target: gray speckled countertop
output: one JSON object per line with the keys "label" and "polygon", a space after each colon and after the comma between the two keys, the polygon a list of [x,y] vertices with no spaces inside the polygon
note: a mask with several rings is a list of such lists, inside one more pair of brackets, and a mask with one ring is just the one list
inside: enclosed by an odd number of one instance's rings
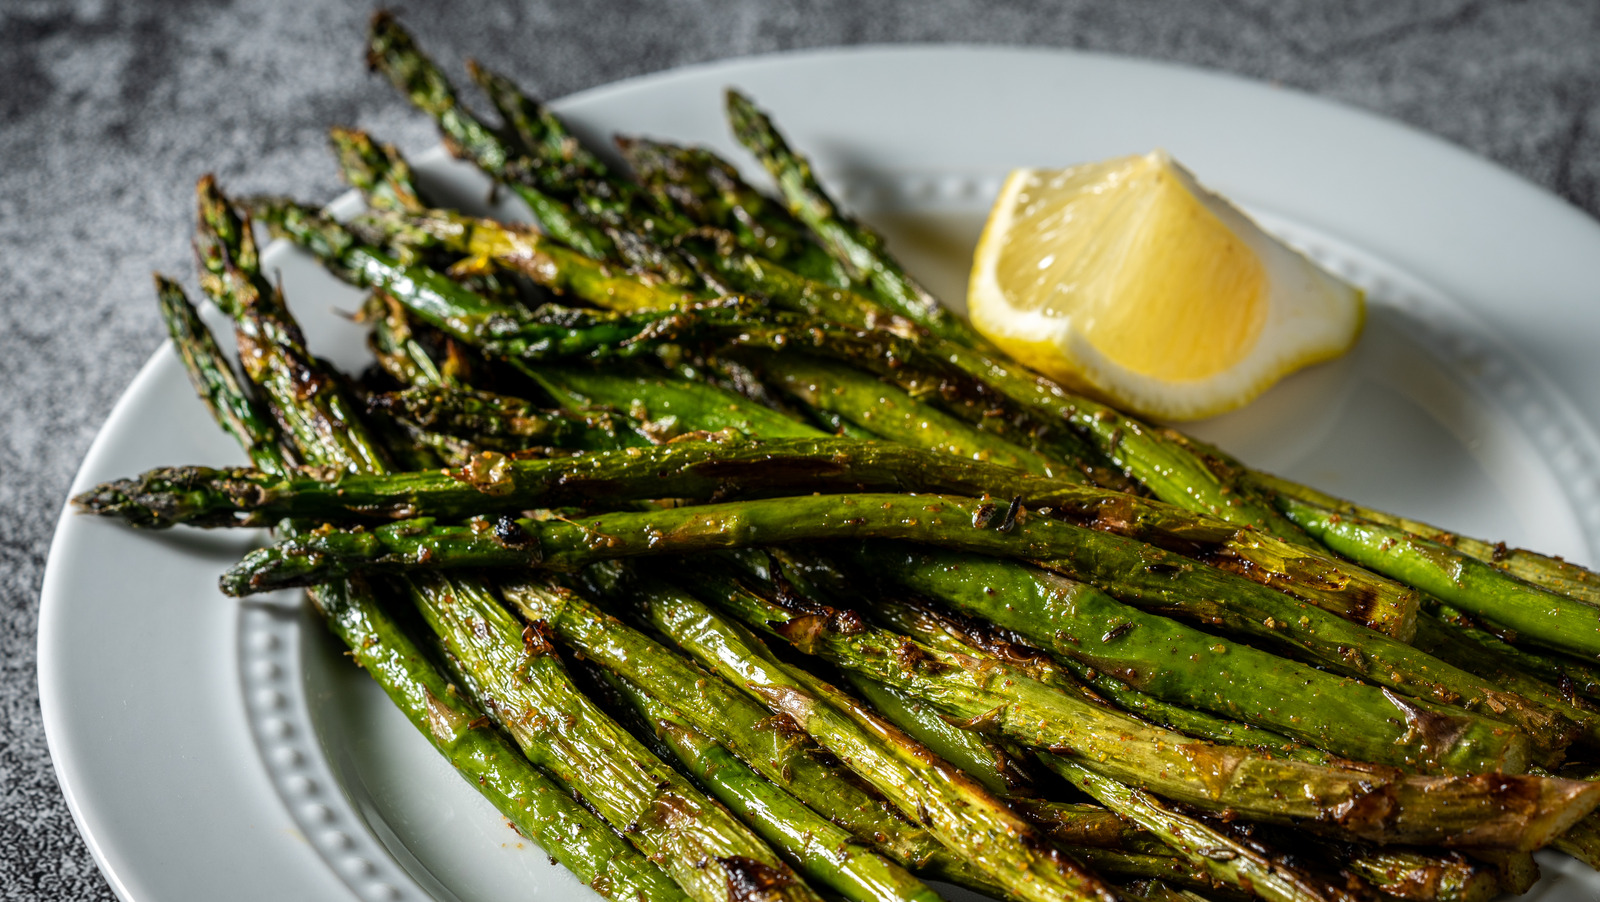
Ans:
{"label": "gray speckled countertop", "polygon": [[[231,189],[329,197],[339,187],[325,157],[324,127],[354,122],[414,150],[435,143],[430,125],[363,69],[358,49],[369,0],[232,3],[201,0],[9,0],[0,6],[0,675],[0,899],[112,898],[73,825],[50,768],[34,681],[38,593],[52,529],[79,460],[125,385],[164,338],[148,284],[151,269],[188,274],[193,181],[214,170]],[[1506,166],[1593,215],[1600,215],[1600,4],[1592,0],[1530,0],[1498,3],[1457,0],[1102,0],[1095,2],[928,0],[778,4],[739,0],[431,4],[412,0],[402,12],[444,63],[477,56],[549,97],[689,63],[786,49],[861,43],[952,41],[1081,48],[1174,61],[1282,83],[1408,122]]]}

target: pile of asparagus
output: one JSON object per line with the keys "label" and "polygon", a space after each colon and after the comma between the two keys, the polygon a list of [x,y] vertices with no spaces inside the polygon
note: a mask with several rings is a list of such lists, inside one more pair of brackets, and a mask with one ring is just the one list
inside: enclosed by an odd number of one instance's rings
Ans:
{"label": "pile of asparagus", "polygon": [[[1465,902],[1528,889],[1538,873],[1530,852],[1548,845],[1600,864],[1600,755],[1600,576],[1553,558],[1449,534],[1251,470],[1217,450],[1068,391],[1008,361],[919,287],[868,228],[844,216],[767,117],[737,92],[727,95],[732,128],[777,183],[775,201],[707,150],[620,138],[632,178],[614,170],[505,77],[472,66],[501,123],[484,123],[390,16],[378,14],[368,40],[369,63],[437,121],[447,146],[528,202],[538,229],[434,207],[400,154],[356,131],[332,131],[340,166],[369,209],[346,223],[284,198],[231,200],[202,178],[196,244],[204,293],[234,321],[243,382],[176,283],[157,276],[157,296],[183,362],[218,422],[248,451],[251,468],[171,467],[100,486],[76,499],[81,509],[143,527],[272,527],[278,537],[221,577],[229,596],[304,585],[315,608],[411,721],[516,827],[604,896],[633,900],[937,900],[928,878],[1009,900],[1220,899]],[[364,289],[374,367],[351,377],[312,357],[284,300],[261,270],[252,216]]]}

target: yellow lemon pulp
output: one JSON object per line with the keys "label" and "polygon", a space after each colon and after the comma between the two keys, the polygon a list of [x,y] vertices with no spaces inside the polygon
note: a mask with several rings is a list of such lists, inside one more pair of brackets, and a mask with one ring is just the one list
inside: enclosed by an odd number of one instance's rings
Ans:
{"label": "yellow lemon pulp", "polygon": [[1358,334],[1363,316],[1361,296],[1270,236],[1225,201],[1204,189],[1163,151],[1058,170],[1018,170],[1007,180],[980,241],[969,289],[969,310],[975,326],[1000,347],[1047,375],[1097,393],[1140,413],[1175,419],[1203,417],[1243,404],[1290,370],[1346,350]]}

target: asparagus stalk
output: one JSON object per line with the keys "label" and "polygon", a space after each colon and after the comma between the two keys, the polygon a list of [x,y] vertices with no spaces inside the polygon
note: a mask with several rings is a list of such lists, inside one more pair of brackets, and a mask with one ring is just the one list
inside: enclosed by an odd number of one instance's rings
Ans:
{"label": "asparagus stalk", "polygon": [[850,833],[812,811],[785,791],[760,776],[722,746],[700,732],[670,706],[622,678],[602,670],[602,676],[636,710],[665,749],[707,790],[783,854],[804,877],[852,902],[889,902],[894,899],[939,902],[939,896],[896,864],[856,840]]}
{"label": "asparagus stalk", "polygon": [[740,684],[776,714],[787,716],[909,816],[917,818],[945,845],[1015,897],[1028,900],[1113,899],[1112,893],[1083,869],[1045,843],[1031,826],[972,779],[839,691],[801,670],[779,663],[755,637],[725,621],[707,607],[686,596],[669,605],[652,596],[647,612],[650,622],[707,667]]}
{"label": "asparagus stalk", "polygon": [[361,312],[360,319],[372,324],[367,343],[377,362],[378,368],[391,379],[403,386],[444,386],[455,381],[455,374],[448,375],[416,336],[402,306],[383,294],[374,292],[370,295]]}
{"label": "asparagus stalk", "polygon": [[1114,706],[1153,724],[1217,744],[1251,748],[1276,756],[1325,766],[1334,760],[1327,753],[1298,743],[1278,733],[1161,700],[1069,658],[1056,659],[1035,648],[1001,637],[996,629],[944,612],[934,612],[923,606],[879,598],[872,608],[874,618],[889,628],[936,648],[980,659],[991,657],[1024,670],[1035,680],[1065,692],[1078,694],[1093,702]]}
{"label": "asparagus stalk", "polygon": [[638,849],[657,863],[689,896],[702,902],[737,902],[752,884],[766,889],[770,899],[820,901],[779,857],[722,807],[713,803],[614,722],[571,684],[570,677],[538,624],[526,626],[486,592],[462,592],[448,583],[423,589],[411,583],[411,598],[445,647],[454,671],[495,721],[515,739],[529,759],[585,798],[607,821],[622,828]]}
{"label": "asparagus stalk", "polygon": [[[374,15],[368,37],[368,66],[383,73],[412,103],[435,119],[451,152],[469,159],[520,195],[529,205],[546,233],[590,258],[616,260],[641,273],[652,273],[674,285],[694,285],[701,277],[678,252],[659,243],[651,232],[635,233],[615,206],[627,206],[612,184],[573,173],[569,161],[550,162],[537,157],[538,148],[521,142],[516,127],[525,124],[514,117],[506,129],[490,130],[465,110],[445,76],[417,47],[411,36],[385,11]],[[574,197],[575,189],[592,184],[597,191],[614,195],[596,203],[594,196]],[[653,222],[662,218],[659,210]]]}
{"label": "asparagus stalk", "polygon": [[1286,515],[1334,551],[1380,573],[1405,581],[1453,606],[1516,631],[1524,640],[1594,660],[1600,658],[1600,607],[1530,584],[1446,545],[1380,523],[1342,514],[1280,494],[1276,501]]}
{"label": "asparagus stalk", "polygon": [[1294,649],[1334,669],[1415,696],[1491,714],[1524,729],[1546,759],[1570,742],[1576,727],[1564,717],[1392,639],[1270,589],[1130,539],[1028,514],[1019,502],[1013,514],[988,501],[947,495],[914,496],[865,494],[745,501],[640,513],[626,512],[587,517],[580,523],[503,520],[499,530],[439,526],[428,518],[394,523],[368,531],[329,529],[251,553],[221,579],[225,593],[244,594],[320,580],[363,568],[538,566],[569,571],[599,560],[819,540],[883,538],[919,541],[955,550],[1026,559],[1099,588],[1138,607],[1178,613]]}
{"label": "asparagus stalk", "polygon": [[232,367],[180,286],[171,280],[156,274],[155,281],[158,302],[176,352],[197,392],[218,424],[244,448],[256,469],[269,474],[286,474],[294,470],[294,460],[278,441],[277,429],[269,412],[248,395],[239,383]]}
{"label": "asparagus stalk", "polygon": [[1502,629],[1494,629],[1478,619],[1433,599],[1427,599],[1427,613],[1432,615],[1458,637],[1483,649],[1487,657],[1504,661],[1509,667],[1535,676],[1556,687],[1575,704],[1580,704],[1580,699],[1600,700],[1600,667],[1554,653],[1532,650],[1512,645],[1506,638],[1516,636]]}
{"label": "asparagus stalk", "polygon": [[1072,659],[1157,698],[1261,726],[1341,756],[1434,773],[1522,772],[1526,764],[1526,736],[1498,721],[1471,716],[1458,709],[1405,698],[1356,680],[1335,676],[1125,605],[1096,589],[1041,570],[1022,567],[991,557],[903,547],[869,546],[853,556],[876,575],[1015,633],[1060,657]]}
{"label": "asparagus stalk", "polygon": [[1018,758],[974,732],[960,729],[946,721],[931,707],[895,688],[852,673],[845,673],[845,681],[858,697],[883,717],[942,759],[952,763],[997,796],[1028,795],[1031,787],[1031,776],[1020,766]]}
{"label": "asparagus stalk", "polygon": [[817,282],[739,248],[735,237],[704,229],[694,233],[694,225],[658,195],[647,193],[631,182],[613,176],[599,158],[589,152],[556,116],[505,78],[473,64],[470,70],[534,160],[541,164],[525,171],[539,177],[539,188],[575,204],[594,221],[621,227],[632,227],[656,242],[667,242],[695,266],[703,278],[726,293],[733,291],[761,295],[784,307],[835,321],[915,332],[911,323],[885,312],[871,300],[830,282]]}
{"label": "asparagus stalk", "polygon": [[690,229],[694,225],[672,206],[657,203],[655,197],[625,179],[614,178],[606,165],[596,156],[543,104],[524,93],[507,78],[469,60],[469,75],[492,101],[510,133],[518,139],[519,149],[533,164],[522,171],[538,181],[535,186],[575,205],[576,209],[592,221],[609,225],[638,227],[639,233],[655,241],[665,241]]}
{"label": "asparagus stalk", "polygon": [[1060,756],[1046,754],[1038,756],[1047,766],[1114,811],[1132,819],[1172,847],[1191,864],[1205,869],[1213,878],[1227,885],[1241,888],[1269,902],[1302,902],[1315,899],[1355,901],[1363,896],[1366,886],[1340,887],[1293,866],[1248,842],[1243,842],[1196,817],[1185,814],[1147,792],[1124,785],[1099,774],[1077,762]]}
{"label": "asparagus stalk", "polygon": [[584,406],[612,407],[625,411],[653,441],[664,442],[695,432],[718,433],[728,431],[777,440],[790,439],[820,439],[825,436],[818,429],[778,411],[755,404],[738,395],[706,383],[645,371],[625,371],[568,367],[542,366],[524,371],[569,410]]}
{"label": "asparagus stalk", "polygon": [[813,175],[809,161],[792,150],[766,116],[736,90],[726,94],[728,118],[738,140],[758,158],[775,180],[791,213],[804,222],[854,280],[870,283],[876,296],[894,312],[918,323],[937,336],[965,346],[992,352],[992,346],[950,311],[883,252],[883,239],[869,228],[843,215]]}
{"label": "asparagus stalk", "polygon": [[1520,666],[1523,655],[1505,655],[1499,646],[1511,647],[1505,643],[1483,640],[1447,625],[1430,613],[1425,612],[1419,616],[1417,633],[1413,640],[1414,646],[1448,663],[1478,675],[1504,689],[1539,703],[1561,714],[1584,729],[1580,740],[1589,747],[1600,747],[1600,709],[1583,699],[1568,696],[1560,689],[1532,675]]}
{"label": "asparagus stalk", "polygon": [[[1600,786],[1552,778],[1491,774],[1466,777],[1415,777],[1372,766],[1325,767],[1268,758],[1244,749],[1208,745],[1145,724],[1038,683],[1023,672],[1000,663],[946,653],[853,620],[848,627],[808,612],[796,614],[751,592],[739,589],[714,595],[715,602],[752,627],[780,637],[802,651],[923,698],[974,729],[990,731],[1019,744],[1062,754],[1108,778],[1144,787],[1171,800],[1268,822],[1313,824],[1371,841],[1529,849],[1546,844],[1600,802]],[[681,636],[654,611],[651,621],[683,644],[700,641],[712,621],[705,613],[686,609],[679,617],[689,634]]]}
{"label": "asparagus stalk", "polygon": [[698,222],[730,232],[740,247],[786,267],[804,277],[841,288],[857,287],[842,265],[810,237],[804,224],[745,182],[735,168],[708,150],[696,147],[683,147],[638,138],[618,137],[617,145],[642,185],[663,201],[683,210]]}
{"label": "asparagus stalk", "polygon": [[[898,815],[877,796],[817,760],[815,744],[721,677],[701,669],[649,637],[602,612],[576,592],[555,590],[539,579],[502,583],[505,598],[526,618],[547,623],[559,638],[589,659],[658,698],[668,698],[690,726],[712,738],[768,780],[784,788],[809,807],[908,868],[985,892],[993,886],[976,870],[956,859],[920,825]],[[672,604],[681,598],[681,593],[664,584],[654,583],[631,587],[628,596],[645,604]],[[590,569],[587,577],[610,580],[602,590],[617,595],[616,574]]]}
{"label": "asparagus stalk", "polygon": [[[160,470],[85,493],[80,503],[103,514],[122,516],[141,525],[258,523],[289,514],[328,518],[352,517],[463,516],[580,502],[592,491],[627,500],[655,497],[711,499],[789,490],[868,489],[993,495],[1051,509],[1085,525],[1176,549],[1245,577],[1252,576],[1339,613],[1404,636],[1417,600],[1353,569],[1274,540],[1165,505],[972,461],[887,444],[798,439],[758,443],[676,443],[670,448],[630,451],[573,461],[508,461],[492,492],[478,491],[477,480],[444,474],[410,474],[384,479],[345,478],[335,487],[304,479],[285,484],[239,471],[210,471],[188,468]],[[556,395],[606,406],[627,405],[646,435],[672,434],[680,417],[699,427],[733,428],[762,435],[804,435],[815,431],[759,407],[726,404],[727,395],[677,380],[636,381],[608,374],[553,368],[535,372]],[[645,407],[639,396],[647,392],[655,408]],[[1323,587],[1344,582],[1343,592]],[[1177,566],[1175,555],[1161,559]]]}
{"label": "asparagus stalk", "polygon": [[[670,283],[649,275],[623,271],[613,264],[564,246],[530,228],[443,210],[427,209],[403,214],[381,210],[357,219],[356,227],[374,231],[395,247],[412,250],[435,248],[460,253],[473,260],[490,260],[559,294],[570,295],[606,309],[623,311],[672,309],[711,297],[708,292]],[[337,227],[332,224],[304,218],[298,222],[313,223],[327,232]]]}
{"label": "asparagus stalk", "polygon": [[339,161],[340,172],[347,182],[362,193],[374,209],[419,212],[426,208],[419,195],[414,175],[410,165],[392,144],[377,145],[366,132],[336,126],[329,129],[329,137]]}
{"label": "asparagus stalk", "polygon": [[995,435],[975,428],[857,370],[830,361],[793,355],[752,356],[751,362],[767,381],[811,408],[838,415],[884,439],[904,445],[989,462],[1042,475],[1058,475],[1067,480],[1079,475],[1077,470]]}
{"label": "asparagus stalk", "polygon": [[459,693],[376,602],[369,588],[358,580],[318,587],[311,597],[332,630],[345,642],[357,664],[368,672],[417,729],[450,761],[464,779],[485,795],[519,830],[598,893],[617,900],[682,900],[688,897],[650,860],[638,852],[581,802],[535,767],[492,724],[477,705]]}
{"label": "asparagus stalk", "polygon": [[385,75],[412,103],[435,119],[451,153],[467,158],[510,187],[526,201],[546,233],[590,258],[605,259],[616,255],[616,245],[605,231],[583,221],[568,205],[528,185],[522,171],[527,165],[514,146],[503,136],[482,123],[460,103],[455,91],[441,71],[416,48],[414,41],[389,13],[381,10],[372,17],[367,46],[368,67]]}
{"label": "asparagus stalk", "polygon": [[627,419],[604,409],[591,409],[577,415],[540,409],[522,398],[448,386],[415,388],[370,397],[368,407],[417,425],[421,429],[458,437],[483,450],[510,453],[533,447],[550,447],[583,450],[609,450],[650,445],[650,440]]}
{"label": "asparagus stalk", "polygon": [[235,321],[241,360],[247,376],[263,390],[282,429],[292,436],[307,464],[345,469],[388,469],[385,453],[363,433],[344,427],[359,420],[357,408],[310,356],[297,324],[289,315],[277,290],[260,275],[258,257],[248,218],[241,218],[217,189],[213,176],[202,177],[196,187],[200,221],[195,247],[202,271],[201,282],[206,293]]}
{"label": "asparagus stalk", "polygon": [[[684,895],[663,873],[584,806],[533,766],[489,723],[475,703],[460,697],[380,606],[370,586],[360,579],[315,586],[310,593],[314,606],[406,716],[510,821],[596,891],[616,899],[680,900]],[[269,298],[272,317],[284,334],[297,334],[295,323],[274,295],[259,295],[259,272],[247,223],[234,217],[230,206],[207,180],[202,180],[200,241],[202,258],[221,262],[205,285],[215,298],[229,305],[240,320]],[[347,449],[364,445],[360,422],[339,423],[351,435],[340,437],[316,432],[290,433],[302,456],[356,469],[382,467],[373,456],[353,457]],[[233,433],[258,460],[267,462],[278,475],[287,473],[280,456],[255,445],[277,437],[270,427]],[[223,408],[234,409],[247,404],[236,383],[217,383],[230,396]],[[313,370],[305,378],[322,377]]]}
{"label": "asparagus stalk", "polygon": [[1590,604],[1600,604],[1600,574],[1557,557],[1466,536],[1418,521],[1359,505],[1269,474],[1252,471],[1245,477],[1251,484],[1268,493],[1288,497],[1347,516],[1370,521],[1439,543],[1477,561],[1491,565],[1527,582]]}

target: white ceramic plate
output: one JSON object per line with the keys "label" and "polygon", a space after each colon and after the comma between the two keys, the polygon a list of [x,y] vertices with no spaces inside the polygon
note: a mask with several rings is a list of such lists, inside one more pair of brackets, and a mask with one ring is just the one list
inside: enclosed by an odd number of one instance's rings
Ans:
{"label": "white ceramic plate", "polygon": [[[1253,462],[1337,492],[1461,530],[1594,562],[1600,549],[1600,445],[1590,424],[1600,421],[1600,226],[1515,177],[1431,138],[1373,117],[1279,89],[1192,70],[1085,54],[994,49],[899,48],[807,53],[724,63],[635,80],[569,98],[556,106],[589,136],[625,132],[704,142],[742,161],[721,124],[720,90],[735,84],[753,93],[853,206],[889,232],[893,246],[943,297],[960,299],[975,232],[1004,172],[1017,165],[1059,165],[1165,146],[1215,187],[1372,293],[1370,328],[1353,356],[1291,379],[1249,408],[1195,429]],[[587,892],[509,828],[402,719],[291,596],[235,603],[217,594],[214,577],[246,549],[252,536],[190,531],[144,534],[64,513],[43,582],[38,678],[56,772],[81,831],[117,893],[138,902],[232,899],[556,899]],[[169,346],[142,369],[90,450],[73,489],[163,464],[242,462],[195,399]],[[316,350],[348,368],[364,364],[359,330],[334,314],[357,306],[358,296],[285,247],[268,252]],[[1592,896],[1600,881],[1566,858],[1547,854],[1541,893],[1570,901]],[[425,174],[474,200],[483,184],[434,156]]]}

